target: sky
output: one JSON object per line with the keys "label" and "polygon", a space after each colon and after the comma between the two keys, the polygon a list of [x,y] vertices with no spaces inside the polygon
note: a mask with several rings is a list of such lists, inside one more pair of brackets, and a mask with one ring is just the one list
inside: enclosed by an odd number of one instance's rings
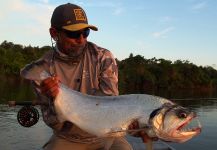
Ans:
{"label": "sky", "polygon": [[91,31],[88,40],[111,51],[118,60],[122,60],[129,57],[130,53],[134,55],[140,55],[147,59],[155,57],[158,59],[162,58],[168,60],[174,61],[179,60],[186,60],[199,66],[211,66],[217,69],[217,0],[67,0],[9,0],[5,1],[1,1],[0,10],[0,43],[6,40],[15,44],[37,46],[41,47],[47,45],[51,45],[51,41],[49,33],[50,19],[54,8],[61,4],[70,2],[81,6],[85,11],[87,15],[89,24],[96,25],[100,31]]}

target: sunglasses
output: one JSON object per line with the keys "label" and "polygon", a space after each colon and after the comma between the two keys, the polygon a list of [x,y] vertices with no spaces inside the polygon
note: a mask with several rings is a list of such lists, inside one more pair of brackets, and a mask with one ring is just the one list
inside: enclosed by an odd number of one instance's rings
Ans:
{"label": "sunglasses", "polygon": [[87,38],[90,32],[90,30],[91,29],[87,28],[86,29],[78,31],[74,31],[62,30],[68,38],[76,39],[80,38],[81,34],[83,37],[83,38]]}

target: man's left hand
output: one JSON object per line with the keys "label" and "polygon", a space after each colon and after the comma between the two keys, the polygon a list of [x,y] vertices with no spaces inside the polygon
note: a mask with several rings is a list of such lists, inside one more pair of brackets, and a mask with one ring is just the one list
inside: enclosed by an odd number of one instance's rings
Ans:
{"label": "man's left hand", "polygon": [[[145,131],[140,131],[136,134],[132,134],[132,135],[137,137],[141,137],[144,143],[147,143],[149,141],[156,141],[159,139],[156,137],[149,137],[146,133]],[[128,130],[130,130],[139,129],[139,125],[138,121],[134,121],[129,125]]]}

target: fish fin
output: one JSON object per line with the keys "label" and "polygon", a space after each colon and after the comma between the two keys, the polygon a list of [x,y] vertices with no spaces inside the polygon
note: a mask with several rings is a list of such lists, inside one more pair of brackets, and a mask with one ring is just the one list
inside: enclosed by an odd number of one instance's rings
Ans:
{"label": "fish fin", "polygon": [[48,72],[45,71],[43,66],[41,65],[43,64],[33,63],[31,64],[29,64],[24,67],[20,72],[21,76],[25,78],[26,79],[34,81],[40,82],[45,79],[51,76]]}
{"label": "fish fin", "polygon": [[122,137],[126,135],[127,134],[126,130],[120,130],[116,131],[113,131],[106,134],[105,137]]}

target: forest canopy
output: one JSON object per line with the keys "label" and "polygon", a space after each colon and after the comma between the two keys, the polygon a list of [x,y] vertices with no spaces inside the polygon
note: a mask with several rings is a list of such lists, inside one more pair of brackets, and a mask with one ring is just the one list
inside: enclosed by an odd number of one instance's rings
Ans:
{"label": "forest canopy", "polygon": [[[200,88],[217,89],[217,70],[210,66],[198,66],[186,60],[177,60],[173,62],[169,60],[167,60],[160,58],[159,59],[155,58],[147,59],[140,55],[133,56],[131,53],[129,57],[123,60],[117,60],[119,69],[119,87],[120,93],[143,93],[148,90],[153,89],[158,89],[162,88],[171,89],[196,89]],[[11,42],[3,41],[0,46],[0,70],[3,75],[12,75],[19,76],[20,69],[32,61],[36,60],[40,57],[47,51],[51,49],[51,46],[36,47],[28,46],[24,46],[19,44],[15,44]]]}

